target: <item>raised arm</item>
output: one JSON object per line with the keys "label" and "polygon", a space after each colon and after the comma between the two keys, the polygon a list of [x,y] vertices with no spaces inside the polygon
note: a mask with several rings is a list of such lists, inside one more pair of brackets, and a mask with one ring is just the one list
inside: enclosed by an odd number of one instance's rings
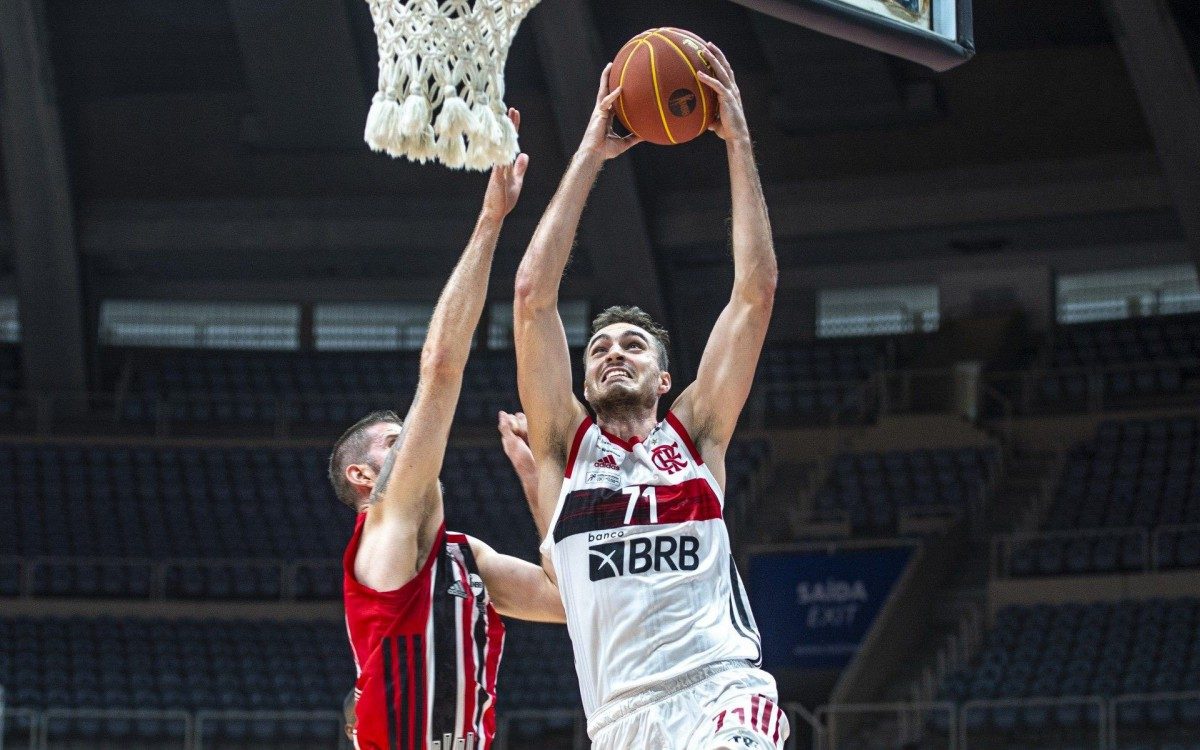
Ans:
{"label": "raised arm", "polygon": [[[520,480],[521,486],[537,530],[539,540],[545,538],[548,529],[549,515],[539,512],[539,480],[537,466],[528,442],[528,425],[526,415],[520,412],[513,415],[500,410],[498,428],[501,434],[502,446]],[[540,559],[542,568],[553,583],[557,586],[557,580],[552,561],[543,552]]]}
{"label": "raised arm", "polygon": [[[504,219],[518,199],[529,157],[521,154],[513,164],[493,169],[476,227],[436,305],[421,354],[419,384],[402,430],[389,450],[377,476],[369,501],[371,508],[355,567],[362,583],[385,591],[405,583],[423,561],[433,537],[444,518],[438,481],[472,340],[484,305],[494,251]],[[510,109],[514,124],[519,124],[519,115]]]}
{"label": "raised arm", "polygon": [[719,96],[720,116],[711,129],[726,142],[732,197],[732,245],[735,275],[731,297],[712,330],[693,383],[680,395],[672,409],[688,428],[701,451],[723,456],[750,390],[771,315],[778,274],[771,229],[740,94],[731,67],[722,52],[711,42],[708,46],[715,77],[702,72],[698,76]]}
{"label": "raised arm", "polygon": [[536,622],[565,623],[565,611],[558,588],[543,569],[527,561],[499,553],[480,540],[469,537],[470,544],[482,577],[497,611],[502,615]]}
{"label": "raised arm", "polygon": [[607,67],[602,74],[593,112],[583,139],[532,238],[517,272],[514,302],[514,328],[518,373],[518,386],[523,409],[528,416],[531,445],[540,470],[561,472],[566,459],[568,435],[587,415],[582,405],[573,397],[569,353],[564,329],[557,307],[560,282],[571,252],[582,211],[604,161],[623,153],[640,140],[633,136],[617,137],[611,130],[612,108],[621,90],[608,92]]}

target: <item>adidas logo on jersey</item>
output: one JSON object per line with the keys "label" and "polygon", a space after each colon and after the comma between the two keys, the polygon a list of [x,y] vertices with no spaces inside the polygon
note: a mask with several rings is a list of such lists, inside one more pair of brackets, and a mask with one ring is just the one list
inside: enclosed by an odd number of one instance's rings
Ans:
{"label": "adidas logo on jersey", "polygon": [[[484,584],[482,578],[478,575],[471,572],[468,576],[470,587],[470,594],[474,596],[476,606],[481,613],[486,610],[486,600],[483,595],[485,590]],[[455,580],[447,590],[447,594],[453,596],[463,599],[471,598],[461,581]]]}
{"label": "adidas logo on jersey", "polygon": [[606,454],[594,463],[592,467],[600,469],[606,469],[619,472],[620,468],[612,454]]}
{"label": "adidas logo on jersey", "polygon": [[642,537],[614,543],[595,544],[589,548],[589,577],[592,582],[628,575],[639,575],[653,572],[674,571],[693,571],[698,568],[700,543],[697,537],[684,535],[679,537],[670,536]]}

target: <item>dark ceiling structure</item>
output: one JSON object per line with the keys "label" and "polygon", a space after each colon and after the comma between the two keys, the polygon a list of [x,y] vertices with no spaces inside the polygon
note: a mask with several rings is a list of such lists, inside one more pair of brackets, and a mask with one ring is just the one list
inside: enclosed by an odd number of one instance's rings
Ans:
{"label": "dark ceiling structure", "polygon": [[[472,225],[485,177],[399,161],[368,151],[360,134],[375,80],[376,53],[370,18],[363,0],[9,0],[0,6],[6,220],[0,221],[0,292],[19,297],[28,386],[59,392],[83,391],[98,304],[108,298],[275,300],[292,301],[422,299],[434,297]],[[887,257],[923,259],[1000,245],[1077,246],[1093,233],[1107,240],[1169,238],[1200,249],[1200,17],[1187,0],[974,0],[976,59],[944,75],[771,18],[725,0],[543,0],[523,26],[508,61],[506,99],[523,112],[522,146],[533,158],[526,193],[505,231],[494,274],[495,298],[508,296],[518,258],[582,131],[602,64],[632,35],[651,26],[684,26],[720,44],[736,68],[755,139],[787,285],[801,282],[807,266]],[[724,290],[728,195],[721,143],[712,137],[678,148],[640,147],[606,169],[589,205],[566,288],[597,303],[634,299],[676,323],[693,313],[679,287],[700,276]]]}

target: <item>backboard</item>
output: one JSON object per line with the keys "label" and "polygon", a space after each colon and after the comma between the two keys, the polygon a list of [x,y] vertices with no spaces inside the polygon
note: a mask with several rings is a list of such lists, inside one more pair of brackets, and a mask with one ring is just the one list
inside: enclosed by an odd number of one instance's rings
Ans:
{"label": "backboard", "polygon": [[740,4],[763,13],[883,52],[919,63],[938,71],[948,70],[970,59],[974,54],[974,44],[971,0],[733,0]]}

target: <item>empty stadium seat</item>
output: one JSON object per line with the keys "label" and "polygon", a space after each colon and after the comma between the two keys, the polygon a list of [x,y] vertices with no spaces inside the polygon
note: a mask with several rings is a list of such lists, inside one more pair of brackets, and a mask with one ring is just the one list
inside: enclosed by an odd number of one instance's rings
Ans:
{"label": "empty stadium seat", "polygon": [[[153,423],[161,418],[186,423],[245,424],[271,424],[279,420],[324,425],[346,425],[371,411],[382,408],[403,408],[414,393],[418,375],[418,355],[414,352],[265,352],[182,350],[124,352],[116,349],[107,354],[112,360],[127,356],[131,364],[129,381],[118,410],[117,418],[134,423]],[[499,409],[513,410],[517,407],[515,363],[511,352],[477,352],[472,355],[464,375],[464,387],[457,414],[458,421],[471,424],[490,424]]]}
{"label": "empty stadium seat", "polygon": [[[314,448],[168,448],[16,444],[0,446],[0,512],[11,521],[0,528],[0,596],[18,593],[22,561],[28,567],[33,595],[144,598],[155,594],[155,566],[168,561],[161,583],[167,597],[242,600],[280,597],[295,565],[294,595],[301,599],[336,598],[341,592],[340,559],[353,527],[354,513],[337,502],[326,478],[326,451]],[[505,552],[536,560],[538,539],[517,478],[502,450],[498,447],[450,447],[442,471],[448,526],[477,536]],[[744,491],[768,453],[765,441],[737,441],[727,451],[727,496]]]}
{"label": "empty stadium seat", "polygon": [[784,424],[815,419],[857,409],[863,383],[875,372],[886,368],[887,359],[887,339],[871,338],[852,341],[825,341],[767,347],[762,354],[756,377],[755,391],[763,401],[764,413],[769,424]]}
{"label": "empty stadium seat", "polygon": [[991,475],[996,457],[995,448],[973,448],[906,451],[893,451],[886,453],[842,454],[836,458],[830,483],[816,497],[813,520],[819,522],[847,520],[856,533],[895,533],[901,515],[913,518],[950,517],[965,511],[971,498],[980,492],[981,486]]}
{"label": "empty stadium seat", "polygon": [[[301,711],[340,711],[342,698],[355,678],[343,623],[338,621],[150,620],[127,618],[0,618],[0,684],[8,685],[8,707],[41,710],[56,707],[83,709],[217,711],[224,710]],[[501,681],[500,710],[541,709],[578,709],[579,701],[571,649],[565,627],[509,622]],[[57,717],[48,726],[51,739],[107,738],[146,741],[180,735],[179,728],[160,716]],[[282,739],[335,739],[340,727],[329,722],[282,722],[265,719],[219,719],[204,728],[206,737],[262,743]]]}
{"label": "empty stadium seat", "polygon": [[1107,400],[1117,401],[1178,394],[1200,386],[1200,316],[1191,314],[1059,326],[1047,356],[1050,367],[1076,371],[1047,374],[1039,381],[1039,395],[1046,407],[1066,402],[1076,407],[1087,399],[1089,387],[1100,389]]}
{"label": "empty stadium seat", "polygon": [[1084,537],[1033,541],[1013,549],[1009,567],[1012,575],[1051,575],[1108,573],[1141,570],[1152,560],[1160,569],[1200,567],[1200,522],[1200,421],[1193,416],[1147,420],[1109,421],[1100,424],[1093,439],[1076,446],[1068,454],[1053,502],[1046,514],[1042,529],[1051,532],[1096,531]]}

